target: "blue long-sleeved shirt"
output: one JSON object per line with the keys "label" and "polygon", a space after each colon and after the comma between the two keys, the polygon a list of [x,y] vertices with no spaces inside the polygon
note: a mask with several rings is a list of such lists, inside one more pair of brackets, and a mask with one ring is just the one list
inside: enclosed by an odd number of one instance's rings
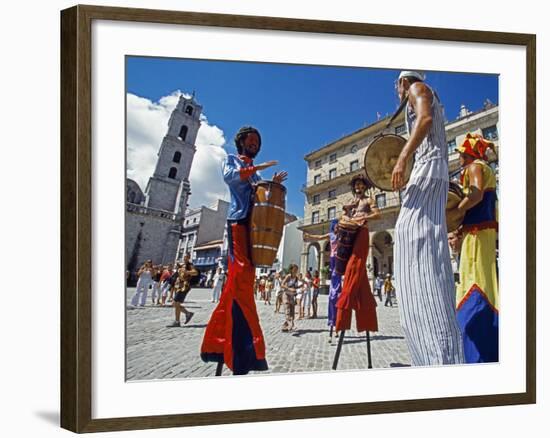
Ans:
{"label": "blue long-sleeved shirt", "polygon": [[253,190],[252,184],[261,180],[260,175],[256,172],[251,160],[233,154],[229,154],[223,164],[223,178],[229,188],[231,199],[228,215],[228,220],[238,220],[245,219],[249,212],[252,199],[251,198]]}

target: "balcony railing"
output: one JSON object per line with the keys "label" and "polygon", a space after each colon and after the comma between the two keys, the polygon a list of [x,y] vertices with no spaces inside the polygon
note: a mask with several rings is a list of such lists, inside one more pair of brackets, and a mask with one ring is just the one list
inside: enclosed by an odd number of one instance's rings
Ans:
{"label": "balcony railing", "polygon": [[[306,227],[315,226],[319,226],[322,228],[328,228],[328,223],[335,217],[331,217],[328,213],[324,214],[319,214],[314,221],[312,217],[305,219],[300,219],[298,223],[298,228],[301,229]],[[379,209],[382,215],[387,211],[399,206],[399,198],[396,196],[390,198],[386,198],[386,203],[384,207]],[[336,214],[336,218],[338,218],[340,214]]]}
{"label": "balcony railing", "polygon": [[321,189],[327,186],[331,185],[331,183],[339,182],[345,177],[350,177],[361,172],[363,168],[359,168],[355,170],[351,170],[349,169],[343,169],[335,176],[331,178],[329,175],[325,175],[321,176],[320,181],[316,182],[312,179],[308,181],[302,185],[302,192],[306,192],[310,190],[314,190]]}
{"label": "balcony railing", "polygon": [[158,217],[174,221],[182,219],[181,215],[171,212],[152,208],[126,202],[126,208],[127,212],[145,215],[150,216]]}
{"label": "balcony railing", "polygon": [[220,256],[210,256],[208,257],[198,257],[193,261],[194,265],[199,266],[204,266],[217,264],[218,260]]}

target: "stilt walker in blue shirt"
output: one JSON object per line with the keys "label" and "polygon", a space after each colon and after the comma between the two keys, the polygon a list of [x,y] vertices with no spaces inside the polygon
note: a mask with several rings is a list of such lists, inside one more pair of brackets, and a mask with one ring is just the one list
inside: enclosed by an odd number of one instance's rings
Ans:
{"label": "stilt walker in blue shirt", "polygon": [[[201,348],[201,359],[206,362],[218,362],[217,374],[221,374],[221,370],[223,363],[237,375],[247,374],[251,371],[264,371],[269,368],[265,356],[265,343],[254,299],[254,290],[255,268],[250,258],[249,224],[254,186],[260,179],[257,171],[276,165],[278,161],[272,161],[257,165],[253,165],[253,160],[260,151],[261,143],[260,133],[253,127],[245,126],[239,130],[235,138],[238,155],[229,154],[223,166],[223,176],[231,195],[231,202],[228,214],[228,237],[229,243],[228,266],[228,276],[218,304],[213,312],[206,328]],[[287,171],[274,174],[273,182],[281,183],[286,179]]]}

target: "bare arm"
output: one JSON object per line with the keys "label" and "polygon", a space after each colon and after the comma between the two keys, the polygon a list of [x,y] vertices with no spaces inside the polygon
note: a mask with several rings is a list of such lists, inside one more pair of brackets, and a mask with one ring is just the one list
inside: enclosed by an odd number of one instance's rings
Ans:
{"label": "bare arm", "polygon": [[432,124],[432,115],[431,108],[433,100],[433,95],[430,89],[423,83],[415,83],[410,88],[408,98],[415,111],[417,117],[415,125],[400,155],[406,160],[409,159],[426,136]]}
{"label": "bare arm", "polygon": [[380,212],[375,202],[371,197],[368,202],[371,209],[371,213],[370,213],[365,217],[370,220],[372,219],[376,219],[380,217]]}
{"label": "bare arm", "polygon": [[470,184],[469,189],[469,193],[458,205],[457,209],[463,213],[470,209],[474,207],[482,201],[483,197],[483,175],[482,168],[479,164],[471,163],[466,170],[468,173]]}
{"label": "bare arm", "polygon": [[414,109],[417,117],[415,125],[397,161],[392,174],[392,186],[394,190],[400,190],[404,185],[404,173],[406,165],[408,161],[426,136],[432,124],[431,106],[433,101],[433,95],[430,89],[424,83],[418,82],[410,85],[408,96],[409,102]]}
{"label": "bare arm", "polygon": [[186,274],[191,276],[195,276],[199,274],[198,273],[197,269],[193,266],[191,269],[186,271]]}
{"label": "bare arm", "polygon": [[322,240],[329,239],[330,236],[329,233],[324,234],[320,235],[310,234],[306,232],[303,233],[304,240],[309,241],[317,241]]}

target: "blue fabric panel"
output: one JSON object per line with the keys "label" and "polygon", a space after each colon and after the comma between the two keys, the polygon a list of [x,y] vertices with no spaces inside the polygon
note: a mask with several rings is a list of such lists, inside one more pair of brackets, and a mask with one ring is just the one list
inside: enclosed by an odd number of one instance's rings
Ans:
{"label": "blue fabric panel", "polygon": [[267,363],[265,359],[259,360],[256,358],[251,331],[244,315],[240,307],[236,301],[233,301],[232,307],[233,329],[232,334],[233,356],[233,375],[242,375],[247,374],[251,370],[264,371],[268,369]]}
{"label": "blue fabric panel", "polygon": [[478,224],[483,222],[492,221],[496,221],[496,201],[497,197],[495,191],[486,191],[481,202],[472,208],[467,211],[464,219],[463,224],[469,225],[474,224]]}
{"label": "blue fabric panel", "polygon": [[484,295],[475,289],[457,312],[457,319],[463,338],[465,359],[467,363],[498,362],[499,356],[499,341],[498,314],[492,308]]}

